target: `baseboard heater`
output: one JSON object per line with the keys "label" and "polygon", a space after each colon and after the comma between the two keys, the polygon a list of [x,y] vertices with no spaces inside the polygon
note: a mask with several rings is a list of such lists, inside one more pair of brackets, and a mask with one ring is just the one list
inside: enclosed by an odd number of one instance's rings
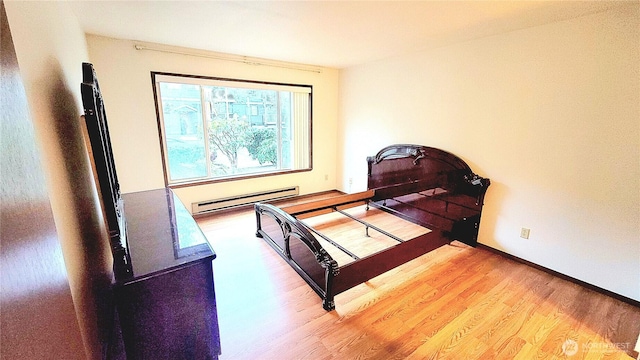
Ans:
{"label": "baseboard heater", "polygon": [[254,203],[291,197],[299,194],[299,186],[293,186],[285,188],[235,196],[193,203],[192,204],[192,211],[193,215],[216,211]]}

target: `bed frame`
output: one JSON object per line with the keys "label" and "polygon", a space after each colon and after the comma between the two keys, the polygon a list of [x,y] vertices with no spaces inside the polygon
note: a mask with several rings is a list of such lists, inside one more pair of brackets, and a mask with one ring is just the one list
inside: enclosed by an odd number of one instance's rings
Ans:
{"label": "bed frame", "polygon": [[[417,145],[398,144],[386,147],[372,157],[368,157],[368,190],[307,203],[281,208],[268,204],[256,203],[257,237],[262,237],[313,289],[323,300],[323,308],[328,311],[335,309],[334,296],[370,279],[455,240],[460,241],[472,246],[476,245],[484,196],[490,183],[489,179],[474,174],[466,163],[455,155],[439,149]],[[302,219],[332,212],[339,212],[354,221],[361,223],[367,232],[371,228],[395,240],[397,244],[367,256],[359,257],[350,251],[304,222]],[[374,207],[419,225],[429,228],[430,232],[404,240],[350,214],[344,210],[365,204],[367,210]],[[354,260],[340,267],[316,237],[328,242],[351,257]]]}

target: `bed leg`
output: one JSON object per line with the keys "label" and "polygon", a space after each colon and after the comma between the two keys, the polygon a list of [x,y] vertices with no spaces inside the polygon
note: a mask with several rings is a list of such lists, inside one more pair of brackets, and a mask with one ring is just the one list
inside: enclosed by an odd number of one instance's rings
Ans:
{"label": "bed leg", "polygon": [[257,229],[256,233],[256,237],[261,238],[262,238],[262,235],[260,234],[261,226],[261,213],[259,210],[259,204],[254,204],[254,205],[256,220]]}
{"label": "bed leg", "polygon": [[325,291],[322,297],[323,301],[322,306],[327,311],[331,311],[335,309],[335,305],[334,298],[335,294],[333,292],[333,283],[335,276],[337,276],[339,272],[338,263],[333,260],[327,264],[325,278]]}
{"label": "bed leg", "polygon": [[324,298],[323,301],[323,307],[326,311],[330,311],[335,310],[335,303],[332,296],[332,298],[330,299]]}

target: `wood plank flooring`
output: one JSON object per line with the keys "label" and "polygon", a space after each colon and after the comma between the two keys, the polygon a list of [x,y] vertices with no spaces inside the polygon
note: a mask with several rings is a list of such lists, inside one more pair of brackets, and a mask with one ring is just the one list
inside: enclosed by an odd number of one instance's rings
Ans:
{"label": "wood plank flooring", "polygon": [[336,311],[327,312],[321,308],[321,300],[311,289],[262,239],[255,237],[255,214],[250,209],[211,215],[197,220],[219,257],[213,263],[222,347],[222,360],[237,359],[630,359],[640,330],[640,309],[490,252],[455,242],[434,251],[336,296]]}

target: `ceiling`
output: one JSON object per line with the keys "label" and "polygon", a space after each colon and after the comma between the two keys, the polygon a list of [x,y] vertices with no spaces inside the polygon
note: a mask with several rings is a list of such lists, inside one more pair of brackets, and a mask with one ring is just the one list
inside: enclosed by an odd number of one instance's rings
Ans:
{"label": "ceiling", "polygon": [[350,1],[68,1],[86,33],[124,39],[136,40],[269,59],[338,68],[343,68],[391,57],[401,54],[443,46],[454,43],[582,16],[637,2],[631,1]]}

